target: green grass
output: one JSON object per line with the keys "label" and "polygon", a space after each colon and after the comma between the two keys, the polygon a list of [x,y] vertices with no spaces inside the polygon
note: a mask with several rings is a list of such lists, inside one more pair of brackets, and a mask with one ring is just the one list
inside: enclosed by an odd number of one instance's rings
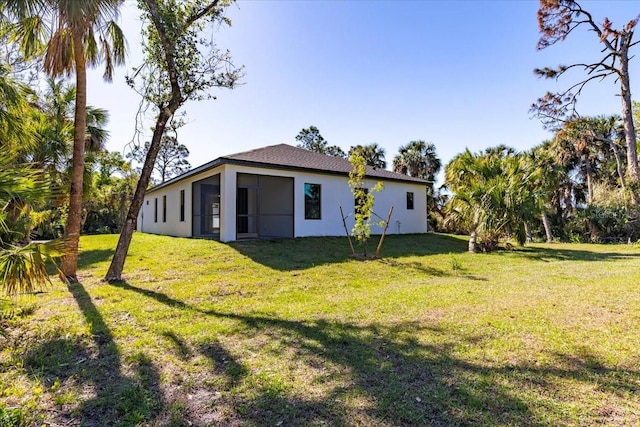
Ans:
{"label": "green grass", "polygon": [[520,425],[543,426],[640,425],[640,247],[627,245],[536,245],[488,254],[468,254],[465,239],[445,235],[389,236],[383,248],[384,259],[361,261],[350,258],[346,238],[321,238],[224,244],[212,241],[136,234],[126,263],[126,282],[110,285],[101,282],[118,236],[82,237],[80,284],[67,287],[58,283],[44,294],[19,297],[12,319],[2,320],[10,335],[0,340],[0,419],[8,425],[221,426],[269,426]]}

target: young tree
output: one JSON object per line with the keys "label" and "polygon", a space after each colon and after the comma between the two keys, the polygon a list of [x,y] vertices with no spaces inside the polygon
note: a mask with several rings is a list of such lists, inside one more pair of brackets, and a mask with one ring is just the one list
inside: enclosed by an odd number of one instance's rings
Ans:
{"label": "young tree", "polygon": [[[548,93],[532,105],[532,111],[548,125],[555,126],[560,122],[577,118],[576,105],[579,96],[586,85],[595,80],[599,81],[613,75],[620,86],[625,139],[627,150],[627,175],[636,188],[640,183],[636,141],[636,133],[633,121],[630,82],[629,61],[631,57],[630,49],[638,43],[633,41],[634,30],[640,16],[634,18],[621,28],[615,30],[612,23],[606,17],[601,25],[597,24],[593,16],[575,0],[540,0],[540,7],[538,11],[538,24],[541,34],[537,47],[539,51],[566,39],[569,34],[579,27],[585,27],[595,35],[600,43],[603,55],[600,59],[590,63],[578,63],[570,65],[561,65],[556,68],[547,67],[534,70],[537,75],[547,78],[558,79],[570,70],[582,69],[588,76],[560,93]],[[636,193],[638,189],[634,188],[631,192],[636,204],[640,201]]]}
{"label": "young tree", "polygon": [[347,157],[346,153],[337,145],[329,146],[327,141],[321,135],[317,127],[311,126],[308,128],[303,128],[295,138],[298,143],[297,147],[311,151],[336,157],[345,158]]}
{"label": "young tree", "polygon": [[141,94],[145,103],[152,106],[157,114],[153,133],[138,183],[111,264],[104,280],[115,281],[120,280],[140,209],[149,183],[166,128],[180,107],[187,102],[213,97],[208,91],[215,87],[234,88],[242,72],[233,66],[229,51],[221,52],[209,38],[202,36],[206,29],[212,30],[219,25],[231,23],[223,14],[229,2],[196,0],[178,2],[171,0],[138,0],[145,26],[143,32],[143,51],[145,59],[144,65],[136,70],[133,76],[128,77],[129,84]]}
{"label": "young tree", "polygon": [[355,150],[364,158],[366,165],[376,168],[381,169],[386,169],[385,150],[376,143],[372,143],[367,145],[360,145],[352,146],[349,151],[349,158]]}
{"label": "young tree", "polygon": [[375,200],[373,192],[382,191],[383,187],[382,182],[377,182],[373,188],[367,189],[365,185],[366,169],[366,164],[365,159],[358,150],[353,150],[350,155],[349,160],[352,166],[352,169],[349,174],[349,185],[354,196],[356,203],[354,215],[355,222],[352,230],[352,234],[363,247],[363,255],[367,257],[367,242],[371,234],[371,224]]}
{"label": "young tree", "polygon": [[65,254],[61,268],[61,276],[68,281],[77,281],[76,275],[78,256],[78,247],[81,225],[82,201],[86,123],[86,66],[95,66],[104,61],[105,65],[104,80],[111,80],[113,66],[124,62],[125,44],[122,32],[115,22],[122,0],[45,1],[39,0],[0,0],[0,9],[4,11],[4,15],[11,23],[14,30],[12,36],[18,43],[26,57],[39,56],[44,55],[44,70],[53,77],[75,73],[76,79],[76,93],[74,119],[74,140],[72,160],[72,176],[69,203],[69,211],[65,231]]}

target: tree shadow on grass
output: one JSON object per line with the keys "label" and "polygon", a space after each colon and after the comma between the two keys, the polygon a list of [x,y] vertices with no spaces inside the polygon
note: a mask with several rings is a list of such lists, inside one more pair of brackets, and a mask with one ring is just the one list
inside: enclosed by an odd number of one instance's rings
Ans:
{"label": "tree shadow on grass", "polygon": [[78,265],[78,269],[85,269],[90,267],[96,264],[104,262],[108,260],[113,256],[114,250],[112,249],[96,249],[90,250],[83,251],[79,254]]}
{"label": "tree shadow on grass", "polygon": [[518,249],[517,253],[522,256],[537,261],[545,262],[556,261],[613,261],[625,259],[636,259],[640,260],[640,251],[635,253],[627,252],[604,252],[588,251],[576,249],[569,249],[563,248],[559,249],[546,247],[526,247]]}
{"label": "tree shadow on grass", "polygon": [[[228,243],[230,247],[256,262],[276,270],[283,271],[303,270],[319,265],[343,262],[352,258],[347,237],[306,237],[297,239],[239,241]],[[393,235],[386,236],[380,256],[384,259],[414,256],[421,256],[448,253],[461,253],[467,251],[467,244],[463,239],[440,234],[428,233],[429,234]],[[369,245],[369,252],[374,251],[380,236],[372,236]]]}
{"label": "tree shadow on grass", "polygon": [[[259,337],[270,344],[261,351],[266,355],[286,358],[285,366],[302,365],[312,383],[325,385],[320,393],[311,393],[303,386],[286,385],[276,379],[250,372],[240,359],[234,359],[218,342],[205,344],[198,349],[218,365],[232,359],[233,369],[222,372],[232,381],[223,387],[232,396],[219,402],[233,408],[233,414],[218,419],[219,424],[278,425],[431,425],[435,426],[496,425],[556,425],[570,422],[562,414],[549,409],[550,401],[559,404],[567,397],[559,385],[565,380],[607,392],[635,395],[640,391],[640,371],[609,367],[587,348],[580,348],[571,353],[551,354],[555,361],[541,366],[526,362],[493,364],[459,358],[456,351],[461,347],[481,347],[493,337],[465,333],[451,328],[443,329],[417,322],[388,325],[384,324],[360,325],[325,319],[299,321],[261,315],[248,315],[201,309],[157,292],[120,284],[121,288],[138,293],[175,308],[195,311],[212,318],[233,320],[242,326],[230,339],[245,344]],[[254,392],[233,392],[234,386],[247,382]],[[591,414],[589,420],[596,418],[604,423],[614,422],[605,415]]]}
{"label": "tree shadow on grass", "polygon": [[40,344],[25,355],[25,368],[34,375],[45,379],[50,384],[57,380],[63,384],[68,381],[82,390],[81,394],[93,396],[84,400],[80,400],[79,405],[69,405],[53,412],[51,416],[53,420],[62,422],[61,425],[78,424],[85,426],[127,426],[141,424],[153,417],[163,403],[158,372],[149,358],[143,352],[133,356],[129,368],[131,372],[127,375],[123,370],[123,364],[116,342],[101,313],[82,284],[76,283],[68,286],[90,329],[91,337],[90,342],[84,342],[79,338],[57,338]]}
{"label": "tree shadow on grass", "polygon": [[425,265],[424,263],[416,261],[401,261],[391,258],[380,258],[379,262],[396,268],[407,269],[416,271],[428,276],[435,277],[458,277],[476,281],[486,281],[489,279],[465,273],[463,268],[459,268],[459,270],[450,272],[440,269]]}

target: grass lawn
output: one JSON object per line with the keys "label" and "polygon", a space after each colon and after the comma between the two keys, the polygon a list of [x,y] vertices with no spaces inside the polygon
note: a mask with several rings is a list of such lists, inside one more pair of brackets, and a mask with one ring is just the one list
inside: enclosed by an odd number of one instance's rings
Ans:
{"label": "grass lawn", "polygon": [[227,244],[211,241],[135,234],[125,270],[126,282],[113,285],[101,283],[118,236],[90,236],[81,238],[81,283],[68,287],[56,281],[46,293],[17,298],[12,315],[1,321],[10,335],[0,339],[0,425],[97,426],[274,426],[519,425],[542,426],[640,425],[640,247],[636,245],[532,245],[517,250],[483,254],[467,254],[465,239],[445,235],[389,236],[385,242],[382,260],[359,261],[350,258],[346,238],[310,238],[276,242],[244,242]]}

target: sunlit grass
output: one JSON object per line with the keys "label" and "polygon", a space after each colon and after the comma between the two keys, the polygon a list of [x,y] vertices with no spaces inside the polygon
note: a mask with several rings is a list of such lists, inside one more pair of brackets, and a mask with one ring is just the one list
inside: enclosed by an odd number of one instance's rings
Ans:
{"label": "sunlit grass", "polygon": [[640,247],[624,245],[540,245],[488,254],[468,254],[464,238],[439,235],[387,237],[380,260],[361,261],[350,258],[346,238],[324,238],[227,243],[136,234],[126,265],[126,282],[112,285],[102,283],[117,236],[82,237],[80,285],[55,285],[48,293],[22,297],[17,306],[33,307],[8,322],[9,336],[0,355],[0,414],[18,410],[28,423],[49,421],[64,425],[287,425],[634,425],[640,423],[640,262]]}

